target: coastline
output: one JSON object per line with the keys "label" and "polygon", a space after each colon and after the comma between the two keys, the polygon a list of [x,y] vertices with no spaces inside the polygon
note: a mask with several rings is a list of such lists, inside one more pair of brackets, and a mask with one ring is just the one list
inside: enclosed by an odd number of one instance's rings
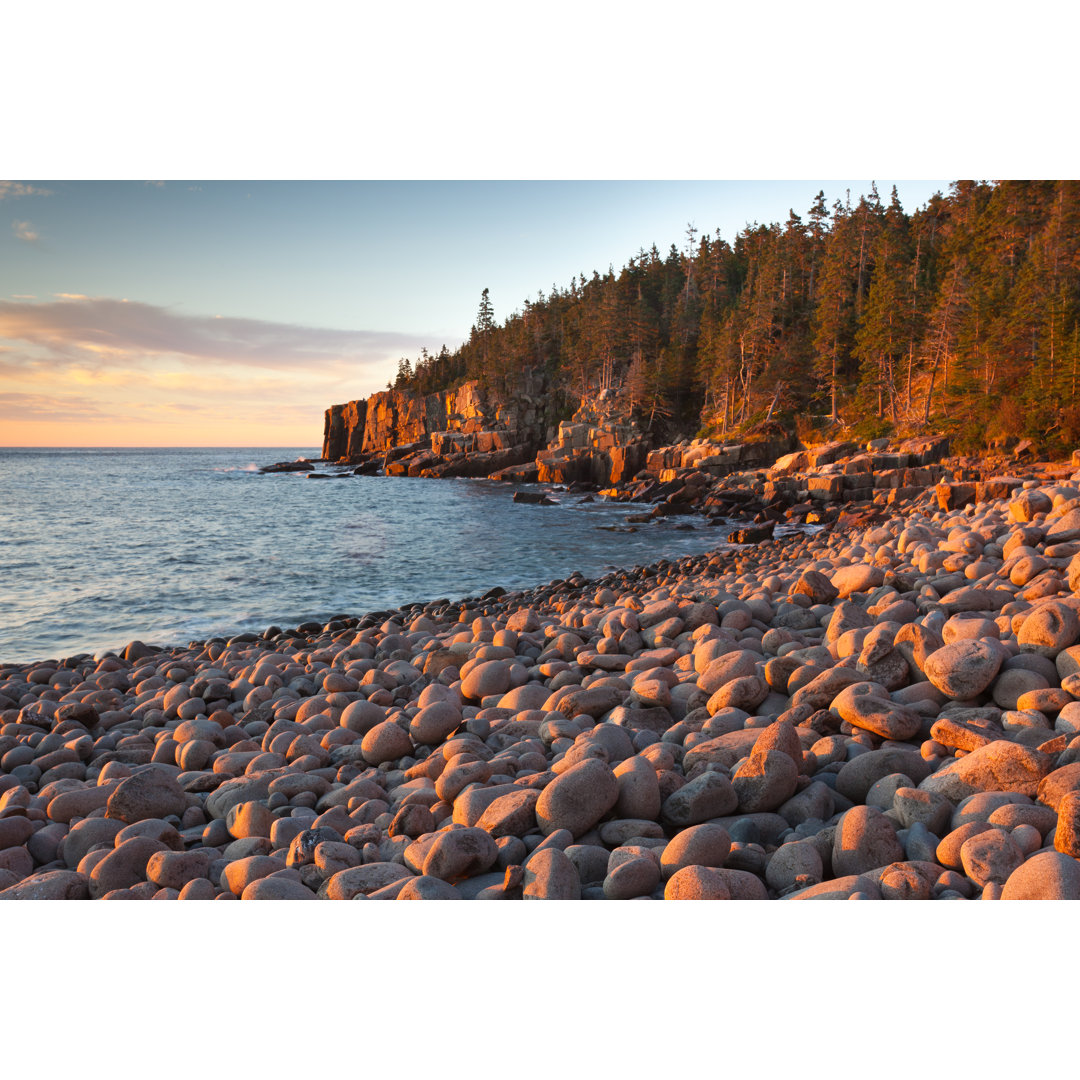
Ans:
{"label": "coastline", "polygon": [[945,510],[954,492],[934,490],[935,512],[884,507],[839,519],[833,530],[618,571],[591,580],[573,575],[532,590],[410,605],[259,640],[253,633],[159,653],[133,641],[121,656],[49,670],[30,664],[0,668],[0,878],[0,898],[557,898],[913,899],[1080,898],[1080,600],[1080,491],[1069,482],[1018,480],[1003,496]]}

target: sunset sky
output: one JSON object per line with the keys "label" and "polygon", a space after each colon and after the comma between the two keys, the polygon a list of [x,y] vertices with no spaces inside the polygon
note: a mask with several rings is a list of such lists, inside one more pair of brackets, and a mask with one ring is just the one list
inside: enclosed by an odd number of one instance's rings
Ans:
{"label": "sunset sky", "polygon": [[[687,222],[730,241],[749,222],[785,221],[791,208],[804,217],[819,188],[829,202],[869,191],[870,181],[605,182],[83,181],[0,181],[0,446],[317,446],[325,407],[384,388],[402,356],[415,359],[421,347],[454,349],[469,333],[483,288],[489,287],[499,322],[539,291],[566,286],[575,274],[618,269],[642,247],[684,245]],[[914,211],[948,182],[896,182],[905,210]],[[894,181],[878,179],[885,200]]]}

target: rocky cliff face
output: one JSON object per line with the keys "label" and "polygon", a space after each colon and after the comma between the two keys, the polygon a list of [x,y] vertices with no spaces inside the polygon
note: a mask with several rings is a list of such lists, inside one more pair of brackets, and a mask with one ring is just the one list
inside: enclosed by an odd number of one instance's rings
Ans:
{"label": "rocky cliff face", "polygon": [[336,460],[343,458],[352,459],[360,454],[366,424],[367,400],[361,399],[333,406],[325,411],[323,448],[322,455],[323,459]]}
{"label": "rocky cliff face", "polygon": [[546,381],[540,373],[525,373],[514,388],[513,394],[505,397],[483,394],[477,381],[469,381],[451,390],[420,396],[397,390],[380,391],[367,398],[333,406],[325,412],[323,456],[326,460],[353,460],[364,454],[378,454],[405,445],[446,441],[445,436],[489,436],[472,440],[474,445],[462,444],[462,449],[479,449],[481,443],[522,444],[538,447],[544,443],[548,420],[545,407]]}

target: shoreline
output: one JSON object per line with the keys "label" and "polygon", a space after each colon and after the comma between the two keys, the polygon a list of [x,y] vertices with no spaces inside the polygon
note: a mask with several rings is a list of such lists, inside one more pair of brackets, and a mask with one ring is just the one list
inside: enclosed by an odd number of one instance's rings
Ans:
{"label": "shoreline", "polygon": [[528,590],[406,605],[267,639],[247,634],[157,653],[133,641],[120,656],[51,669],[29,664],[0,667],[0,898],[869,899],[1080,898],[1080,490],[1073,483],[1029,480],[975,505],[927,513],[884,507],[839,519],[831,530],[587,577],[571,575]]}

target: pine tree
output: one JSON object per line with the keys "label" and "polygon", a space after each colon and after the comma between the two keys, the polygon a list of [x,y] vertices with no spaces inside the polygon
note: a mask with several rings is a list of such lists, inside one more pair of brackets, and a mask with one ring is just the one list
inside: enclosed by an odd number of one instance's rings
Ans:
{"label": "pine tree", "polygon": [[827,392],[830,405],[830,419],[835,422],[838,418],[838,398],[854,334],[854,287],[851,278],[853,258],[852,231],[849,227],[850,215],[843,205],[836,201],[834,206],[832,226],[825,248],[820,284],[817,289],[814,316],[814,369],[820,386]]}
{"label": "pine tree", "polygon": [[897,399],[896,376],[906,348],[910,345],[909,308],[906,302],[907,284],[911,275],[911,257],[907,218],[904,214],[894,186],[889,208],[885,213],[875,240],[872,255],[873,268],[868,296],[856,334],[853,356],[860,361],[860,396],[863,409],[874,408],[879,419],[884,417],[887,407],[894,425],[897,420]]}

